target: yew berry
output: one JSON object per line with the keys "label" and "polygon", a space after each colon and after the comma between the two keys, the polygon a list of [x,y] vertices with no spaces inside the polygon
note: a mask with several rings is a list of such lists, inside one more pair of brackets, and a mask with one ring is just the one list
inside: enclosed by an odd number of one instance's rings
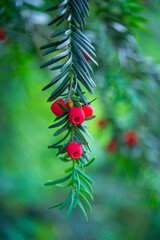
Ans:
{"label": "yew berry", "polygon": [[58,103],[61,103],[65,108],[69,108],[67,102],[64,106],[64,101],[66,100],[63,99],[59,99],[55,101],[51,106],[51,111],[57,116],[62,115],[60,114],[64,113],[64,112],[63,108],[62,110]]}
{"label": "yew berry", "polygon": [[125,144],[129,146],[129,147],[133,147],[133,146],[137,145],[138,141],[138,137],[137,133],[133,130],[129,130],[125,132],[123,138],[124,136],[124,140]]}
{"label": "yew berry", "polygon": [[71,109],[69,113],[69,119],[72,124],[76,125],[80,125],[85,119],[85,115],[83,110],[78,107],[75,107]]}
{"label": "yew berry", "polygon": [[116,138],[115,138],[111,140],[109,144],[108,144],[106,148],[107,152],[111,153],[115,152],[118,148],[118,142]]}
{"label": "yew berry", "polygon": [[73,159],[79,159],[77,158],[81,157],[82,153],[82,148],[80,144],[76,142],[72,142],[68,144],[67,149],[68,156],[72,158]]}
{"label": "yew berry", "polygon": [[83,112],[84,110],[85,117],[89,117],[93,115],[93,108],[89,105],[85,105],[83,106],[82,107]]}
{"label": "yew berry", "polygon": [[6,37],[6,31],[2,28],[0,28],[0,41],[4,40]]}
{"label": "yew berry", "polygon": [[100,128],[102,129],[105,128],[107,124],[107,120],[105,119],[100,119],[98,122],[99,129]]}

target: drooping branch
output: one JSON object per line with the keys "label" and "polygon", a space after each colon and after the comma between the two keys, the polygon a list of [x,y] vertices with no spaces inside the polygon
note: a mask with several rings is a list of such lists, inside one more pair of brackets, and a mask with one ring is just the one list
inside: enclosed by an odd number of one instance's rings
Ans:
{"label": "drooping branch", "polygon": [[85,195],[93,200],[91,182],[93,181],[84,173],[84,167],[85,167],[92,163],[95,158],[90,160],[87,153],[90,149],[86,137],[82,134],[85,134],[91,137],[83,123],[86,120],[94,119],[93,110],[82,89],[84,87],[89,93],[93,94],[93,89],[95,84],[89,72],[93,72],[92,68],[88,62],[91,61],[97,65],[97,63],[94,58],[95,56],[95,50],[87,36],[82,32],[85,24],[85,17],[89,15],[89,7],[88,0],[81,0],[77,1],[73,0],[64,0],[56,5],[45,10],[57,12],[57,16],[48,25],[64,26],[54,32],[51,36],[55,41],[44,45],[39,49],[44,50],[43,55],[52,55],[51,59],[44,63],[41,67],[42,68],[50,66],[52,71],[58,70],[60,72],[42,89],[45,90],[58,84],[58,85],[53,91],[47,101],[50,102],[54,101],[51,107],[52,112],[57,116],[54,121],[55,123],[48,128],[54,128],[61,127],[53,134],[56,136],[66,131],[68,132],[61,140],[48,147],[51,148],[57,148],[58,150],[57,156],[64,154],[60,159],[66,162],[72,162],[72,166],[65,170],[70,174],[58,180],[49,182],[44,185],[48,186],[58,184],[64,184],[64,186],[71,186],[70,192],[66,200],[59,204],[54,205],[50,208],[60,207],[62,209],[69,204],[69,207],[66,215],[68,216],[74,207],[79,206],[87,220],[87,215],[80,198],[91,211],[90,204]]}

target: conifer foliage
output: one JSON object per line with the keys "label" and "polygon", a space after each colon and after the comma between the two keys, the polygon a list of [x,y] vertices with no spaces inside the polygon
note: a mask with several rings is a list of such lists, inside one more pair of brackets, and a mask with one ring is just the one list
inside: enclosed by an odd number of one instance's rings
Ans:
{"label": "conifer foliage", "polygon": [[90,211],[92,210],[91,206],[87,198],[93,200],[91,182],[92,184],[92,179],[85,174],[84,171],[85,167],[91,164],[95,158],[90,160],[87,153],[90,149],[85,134],[91,138],[83,122],[94,118],[93,112],[86,116],[85,111],[83,111],[84,106],[88,106],[91,104],[86,97],[83,88],[92,94],[95,84],[90,75],[90,72],[93,72],[92,68],[89,63],[90,61],[97,65],[97,63],[94,58],[95,56],[95,50],[87,36],[82,32],[85,24],[85,17],[89,15],[89,5],[88,0],[60,0],[57,5],[50,7],[46,11],[53,11],[54,16],[57,15],[48,25],[54,25],[54,30],[58,27],[51,36],[54,41],[43,46],[39,49],[44,50],[43,55],[53,54],[52,55],[51,59],[43,64],[40,68],[51,66],[50,70],[55,70],[59,72],[43,89],[43,91],[53,86],[53,91],[48,99],[48,103],[54,101],[51,107],[52,112],[57,116],[54,121],[54,123],[49,128],[60,128],[53,134],[56,136],[66,133],[61,139],[61,140],[48,147],[57,149],[57,156],[61,155],[60,159],[67,163],[71,163],[73,165],[65,170],[66,176],[57,180],[47,182],[44,186],[60,185],[64,187],[70,187],[70,191],[68,196],[65,201],[64,201],[49,208],[59,207],[60,210],[67,206],[68,208],[66,215],[67,216],[71,213],[74,208],[78,205],[88,220],[84,205],[88,207]]}

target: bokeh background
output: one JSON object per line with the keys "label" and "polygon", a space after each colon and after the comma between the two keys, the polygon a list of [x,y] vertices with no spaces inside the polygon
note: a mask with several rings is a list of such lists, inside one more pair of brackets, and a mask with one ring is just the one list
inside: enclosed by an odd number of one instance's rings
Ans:
{"label": "bokeh background", "polygon": [[[47,128],[55,119],[46,100],[49,92],[41,92],[42,87],[54,76],[49,70],[40,70],[39,67],[44,61],[38,48],[49,40],[49,36],[56,29],[46,27],[52,15],[45,14],[44,9],[54,4],[49,0],[0,0],[0,7],[0,160],[0,240],[7,240],[136,240],[160,240],[160,129],[159,125],[160,113],[160,25],[160,9],[159,0],[138,0],[94,0],[90,1],[90,16],[87,20],[87,27],[85,32],[91,39],[97,50],[97,59],[100,68],[95,68],[94,80],[98,86],[94,93],[98,98],[92,105],[97,116],[91,123],[88,128],[94,139],[90,144],[92,150],[91,157],[97,155],[96,161],[86,171],[94,180],[93,188],[94,192],[93,212],[89,214],[89,223],[77,207],[69,218],[65,218],[65,211],[53,210],[48,210],[48,207],[62,200],[66,197],[68,190],[56,187],[47,188],[42,185],[49,179],[55,179],[62,176],[67,165],[56,157],[54,150],[48,150],[47,146],[54,142],[53,132]],[[95,96],[88,96],[91,101]]]}

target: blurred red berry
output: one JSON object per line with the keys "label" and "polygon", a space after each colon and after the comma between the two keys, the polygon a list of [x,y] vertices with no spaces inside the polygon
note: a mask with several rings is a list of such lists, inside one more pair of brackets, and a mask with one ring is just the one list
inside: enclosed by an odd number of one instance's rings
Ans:
{"label": "blurred red berry", "polygon": [[82,153],[82,148],[80,144],[76,142],[72,142],[68,144],[67,149],[68,156],[72,158],[73,159],[79,159],[77,158],[81,157]]}
{"label": "blurred red berry", "polygon": [[66,100],[63,99],[59,99],[55,101],[51,106],[51,111],[57,116],[61,115],[61,114],[65,112],[63,111],[65,110],[61,109],[61,107],[57,104],[60,103],[66,108],[70,108],[68,106],[68,104],[67,102],[64,106],[64,101]]}
{"label": "blurred red berry", "polygon": [[89,117],[93,115],[93,108],[89,105],[84,105],[86,106],[82,106],[82,110],[84,111],[85,117]]}
{"label": "blurred red berry", "polygon": [[98,122],[98,126],[103,129],[103,127],[104,129],[107,123],[107,120],[105,119],[100,119]]}
{"label": "blurred red berry", "polygon": [[7,34],[6,35],[6,31],[2,28],[0,28],[0,41],[4,40],[5,39]]}
{"label": "blurred red berry", "polygon": [[87,62],[89,62],[89,58],[83,53],[82,53]]}
{"label": "blurred red berry", "polygon": [[125,132],[123,138],[124,136],[124,140],[125,144],[129,146],[129,147],[133,147],[133,146],[137,145],[138,141],[138,136],[136,132],[137,131],[131,130],[129,130]]}
{"label": "blurred red berry", "polygon": [[117,151],[118,147],[118,140],[115,138],[111,140],[109,144],[108,144],[106,148],[109,153],[113,153],[113,152]]}
{"label": "blurred red berry", "polygon": [[69,119],[72,124],[79,125],[85,120],[85,115],[83,110],[78,107],[75,107],[71,109],[69,113]]}

